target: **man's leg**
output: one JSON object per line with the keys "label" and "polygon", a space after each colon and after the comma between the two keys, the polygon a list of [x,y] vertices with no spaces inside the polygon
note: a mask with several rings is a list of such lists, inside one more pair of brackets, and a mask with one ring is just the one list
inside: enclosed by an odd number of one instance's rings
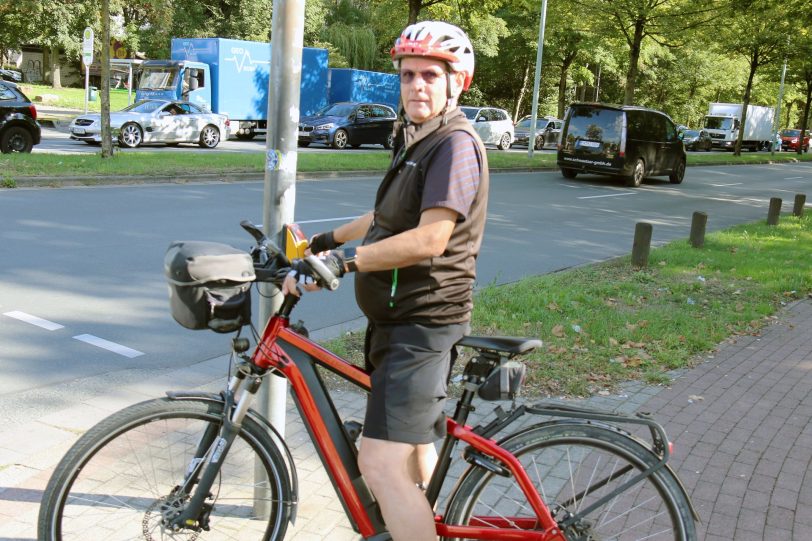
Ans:
{"label": "man's leg", "polygon": [[416,485],[410,465],[415,459],[417,445],[362,437],[359,455],[359,466],[367,484],[378,501],[388,530],[394,541],[436,541],[436,533],[432,510],[422,491]]}
{"label": "man's leg", "polygon": [[420,485],[424,491],[427,488],[438,459],[437,451],[434,444],[430,443],[428,444],[421,444],[417,445],[414,453],[409,463],[410,474],[415,483]]}

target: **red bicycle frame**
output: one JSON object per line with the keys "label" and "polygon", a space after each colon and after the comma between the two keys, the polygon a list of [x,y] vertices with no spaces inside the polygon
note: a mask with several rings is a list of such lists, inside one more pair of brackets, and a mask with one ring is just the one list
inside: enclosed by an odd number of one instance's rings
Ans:
{"label": "red bicycle frame", "polygon": [[[289,327],[288,317],[276,315],[271,318],[253,355],[252,362],[258,367],[279,372],[289,380],[294,400],[319,456],[335,488],[353,528],[366,539],[373,538],[387,532],[379,508],[362,477],[358,467],[356,446],[342,425],[340,417],[317,370],[317,365],[325,368],[368,392],[370,388],[369,374],[318,345]],[[438,468],[434,473],[432,484],[439,483],[432,492],[438,493],[447,469],[454,440],[463,441],[476,451],[495,459],[511,472],[536,517],[472,517],[471,521],[489,526],[444,524],[442,515],[435,515],[436,530],[438,535],[451,538],[536,541],[566,540],[533,485],[528,475],[516,457],[497,445],[494,440],[479,436],[469,427],[448,417],[446,442],[451,444],[443,446]]]}

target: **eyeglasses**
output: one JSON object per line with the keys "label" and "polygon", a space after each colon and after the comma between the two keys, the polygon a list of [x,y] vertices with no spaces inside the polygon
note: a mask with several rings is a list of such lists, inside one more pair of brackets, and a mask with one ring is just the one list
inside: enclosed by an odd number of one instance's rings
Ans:
{"label": "eyeglasses", "polygon": [[431,85],[439,78],[443,76],[445,73],[441,71],[427,70],[417,72],[410,70],[400,70],[400,81],[404,84],[409,84],[414,81],[415,77],[419,75],[422,80],[427,84]]}

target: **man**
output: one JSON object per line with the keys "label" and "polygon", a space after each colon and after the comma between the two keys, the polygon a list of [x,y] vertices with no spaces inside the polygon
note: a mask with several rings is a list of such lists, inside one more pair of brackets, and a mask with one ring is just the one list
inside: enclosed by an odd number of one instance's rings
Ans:
{"label": "man", "polygon": [[[471,312],[476,258],[480,248],[485,221],[488,190],[488,169],[485,149],[462,112],[457,107],[458,96],[470,85],[474,69],[473,48],[463,30],[443,22],[425,21],[406,27],[390,52],[401,83],[401,120],[397,124],[392,163],[378,190],[373,211],[328,233],[313,236],[309,247],[314,254],[333,250],[345,242],[364,238],[357,250],[334,251],[329,257],[339,272],[355,271],[356,299],[369,321],[366,345],[367,360],[374,368],[359,455],[359,468],[379,503],[389,531],[395,541],[436,540],[432,510],[421,489],[429,480],[437,457],[434,442],[445,435],[444,403],[455,343],[467,333]],[[307,270],[301,267],[287,279],[283,291],[295,291],[295,280],[308,283]]]}

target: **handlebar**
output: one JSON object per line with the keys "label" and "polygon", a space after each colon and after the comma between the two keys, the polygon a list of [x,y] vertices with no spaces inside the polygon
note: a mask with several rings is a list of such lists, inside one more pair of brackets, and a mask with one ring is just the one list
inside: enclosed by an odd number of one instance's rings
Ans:
{"label": "handlebar", "polygon": [[[239,225],[255,239],[257,245],[251,252],[257,277],[257,281],[281,284],[291,265],[290,261],[282,250],[255,225],[248,220],[242,220]],[[336,290],[340,283],[339,278],[330,271],[319,258],[310,254],[303,259],[311,268],[317,276],[317,282],[320,286],[332,291]]]}

